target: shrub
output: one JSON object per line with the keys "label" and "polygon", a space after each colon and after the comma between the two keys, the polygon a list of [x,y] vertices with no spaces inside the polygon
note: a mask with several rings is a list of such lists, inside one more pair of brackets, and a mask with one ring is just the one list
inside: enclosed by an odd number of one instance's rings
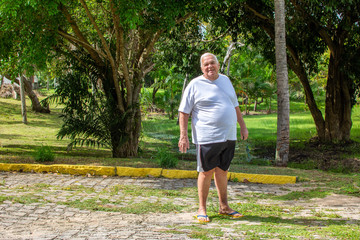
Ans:
{"label": "shrub", "polygon": [[157,159],[160,166],[160,167],[165,168],[174,168],[176,167],[178,163],[178,159],[167,149],[163,148],[159,148],[157,153],[156,156]]}
{"label": "shrub", "polygon": [[34,155],[35,161],[40,162],[47,162],[54,161],[55,157],[55,156],[50,147],[48,146],[41,146],[35,150]]}

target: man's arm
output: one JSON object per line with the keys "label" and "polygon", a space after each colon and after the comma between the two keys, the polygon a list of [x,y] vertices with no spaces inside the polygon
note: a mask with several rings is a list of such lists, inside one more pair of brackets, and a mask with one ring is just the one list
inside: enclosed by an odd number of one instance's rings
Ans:
{"label": "man's arm", "polygon": [[242,140],[246,140],[248,138],[248,134],[249,134],[245,123],[243,119],[242,114],[239,107],[238,106],[236,107],[235,108],[237,116],[237,122],[239,123],[241,130],[241,138]]}
{"label": "man's arm", "polygon": [[183,153],[186,153],[187,149],[191,148],[190,147],[189,145],[188,132],[188,124],[189,114],[183,113],[184,112],[179,112],[179,119],[180,135],[179,144],[178,142],[179,151]]}

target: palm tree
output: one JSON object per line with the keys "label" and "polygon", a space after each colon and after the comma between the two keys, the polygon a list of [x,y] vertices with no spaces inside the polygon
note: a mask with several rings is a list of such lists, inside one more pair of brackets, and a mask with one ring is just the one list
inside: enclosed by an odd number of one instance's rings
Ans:
{"label": "palm tree", "polygon": [[277,131],[277,135],[276,152],[275,161],[276,165],[281,166],[286,166],[288,161],[289,151],[289,108],[289,97],[288,74],[287,65],[286,44],[286,40],[285,36],[286,31],[285,26],[285,5],[284,0],[274,0],[275,6],[275,28],[276,70],[277,83],[278,87],[277,93],[278,99],[278,112]]}

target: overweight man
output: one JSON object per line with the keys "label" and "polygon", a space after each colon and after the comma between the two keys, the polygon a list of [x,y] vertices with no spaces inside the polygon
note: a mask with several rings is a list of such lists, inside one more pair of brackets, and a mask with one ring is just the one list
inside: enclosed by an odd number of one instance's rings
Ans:
{"label": "overweight man", "polygon": [[233,218],[238,218],[244,215],[230,208],[227,196],[227,175],[229,167],[234,155],[237,136],[237,123],[239,123],[241,131],[241,139],[246,140],[248,137],[248,131],[240,110],[236,94],[231,82],[227,76],[219,73],[220,65],[215,55],[208,53],[204,53],[200,59],[201,69],[204,74],[192,80],[185,89],[179,108],[180,139],[178,144],[180,152],[185,153],[189,149],[188,126],[188,120],[191,113],[192,142],[196,145],[197,157],[198,185],[199,207],[198,212],[196,217],[199,222],[209,222],[210,220],[207,214],[206,203],[213,174],[219,198],[219,214],[226,215]]}

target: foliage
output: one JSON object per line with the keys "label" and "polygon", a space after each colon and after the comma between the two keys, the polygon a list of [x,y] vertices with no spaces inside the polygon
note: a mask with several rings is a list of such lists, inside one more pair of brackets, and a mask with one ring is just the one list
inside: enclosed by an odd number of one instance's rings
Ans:
{"label": "foliage", "polygon": [[172,68],[174,73],[177,74],[187,75],[188,80],[196,77],[201,74],[200,64],[199,60],[201,55],[206,52],[211,52],[218,56],[220,62],[227,42],[215,34],[213,34],[207,29],[212,26],[206,25],[197,17],[192,17],[166,34],[164,34],[160,41],[156,45],[156,50],[152,60],[156,63],[154,70],[157,71],[161,71]]}
{"label": "foliage", "polygon": [[159,148],[157,152],[156,157],[159,163],[160,167],[165,168],[174,168],[177,166],[178,162],[178,158],[175,157],[168,149],[164,148]]}
{"label": "foliage", "polygon": [[36,148],[33,154],[34,158],[36,162],[50,162],[54,161],[55,157],[55,156],[51,148],[52,147],[46,146],[43,146]]}
{"label": "foliage", "polygon": [[220,61],[227,43],[223,39],[209,34],[206,28],[209,27],[204,25],[199,18],[195,16],[187,20],[182,24],[163,35],[161,39],[155,46],[156,50],[152,58],[155,65],[153,71],[149,74],[151,79],[151,86],[153,89],[153,104],[155,103],[155,99],[159,89],[165,90],[164,100],[160,100],[159,108],[162,108],[160,104],[165,103],[163,108],[169,115],[170,119],[173,119],[181,98],[183,87],[186,87],[189,81],[201,74],[200,64],[199,60],[201,55],[206,52],[211,52],[217,55]]}
{"label": "foliage", "polygon": [[[110,134],[106,135],[111,143],[114,157],[137,156],[138,142],[141,124],[141,116],[139,102],[139,96],[145,75],[153,68],[150,57],[156,43],[164,33],[168,32],[178,24],[189,18],[200,9],[207,16],[209,7],[201,1],[175,0],[168,1],[160,0],[145,1],[113,0],[105,1],[81,0],[77,2],[67,0],[51,1],[42,0],[20,1],[1,0],[0,17],[0,39],[8,39],[0,47],[2,66],[7,66],[7,70],[18,66],[22,69],[30,72],[35,68],[42,68],[53,58],[62,60],[71,58],[84,68],[86,73],[95,75],[102,84],[107,113],[113,119],[112,123],[105,126]],[[91,116],[79,116],[84,120],[96,120]],[[68,87],[67,91],[73,89]],[[77,94],[75,88],[73,93]]]}
{"label": "foliage", "polygon": [[[165,90],[164,93],[157,103],[157,107],[164,109],[168,113],[169,119],[174,119],[177,112],[177,108],[180,102],[183,83],[181,82],[185,79],[184,75],[179,73],[175,70],[176,66],[174,65],[167,69],[160,69],[153,71],[150,75],[154,77],[153,91],[157,91],[159,89]],[[157,98],[156,96],[153,92],[153,97]],[[152,103],[155,103],[155,99],[153,99]]]}
{"label": "foliage", "polygon": [[64,104],[61,117],[63,121],[63,124],[57,135],[60,139],[67,137],[71,139],[71,143],[67,147],[71,148],[77,145],[96,146],[98,147],[103,146],[112,149],[111,136],[109,126],[118,124],[119,119],[112,115],[111,107],[101,90],[97,88],[97,84],[98,76],[95,71],[90,72],[75,61],[68,61],[69,68],[66,70],[64,65],[62,68],[62,75],[58,74],[58,85],[54,94],[43,100],[46,101],[53,101],[59,104]]}
{"label": "foliage", "polygon": [[[359,85],[359,69],[360,60],[354,57],[359,55],[360,48],[359,19],[360,5],[359,0],[342,2],[338,1],[303,1],[287,0],[286,5],[286,33],[288,61],[288,65],[297,75],[304,89],[307,103],[315,121],[319,139],[323,141],[348,141],[350,137],[351,122],[349,121],[351,113],[351,107],[354,106],[357,89]],[[263,56],[271,62],[275,63],[274,44],[275,37],[274,26],[274,1],[264,0],[260,1],[228,1],[216,8],[218,15],[214,16],[213,22],[216,27],[214,31],[229,31],[234,39],[245,38],[247,42],[261,49]],[[327,76],[325,118],[322,114],[315,100],[309,79],[316,74],[323,70],[320,64],[325,51],[330,51],[330,57],[327,65],[329,74]]]}
{"label": "foliage", "polygon": [[276,84],[274,81],[273,72],[273,65],[267,62],[257,49],[252,48],[249,46],[243,46],[236,50],[231,59],[230,76],[233,82],[235,88],[239,95],[241,95],[240,90],[245,92],[246,96],[248,97],[247,104],[259,98],[270,99],[274,94],[276,90],[275,88]]}
{"label": "foliage", "polygon": [[140,94],[140,100],[141,112],[145,114],[147,114],[152,111],[156,109],[155,104],[152,98],[152,94],[154,90],[155,89],[151,88],[143,87]]}

